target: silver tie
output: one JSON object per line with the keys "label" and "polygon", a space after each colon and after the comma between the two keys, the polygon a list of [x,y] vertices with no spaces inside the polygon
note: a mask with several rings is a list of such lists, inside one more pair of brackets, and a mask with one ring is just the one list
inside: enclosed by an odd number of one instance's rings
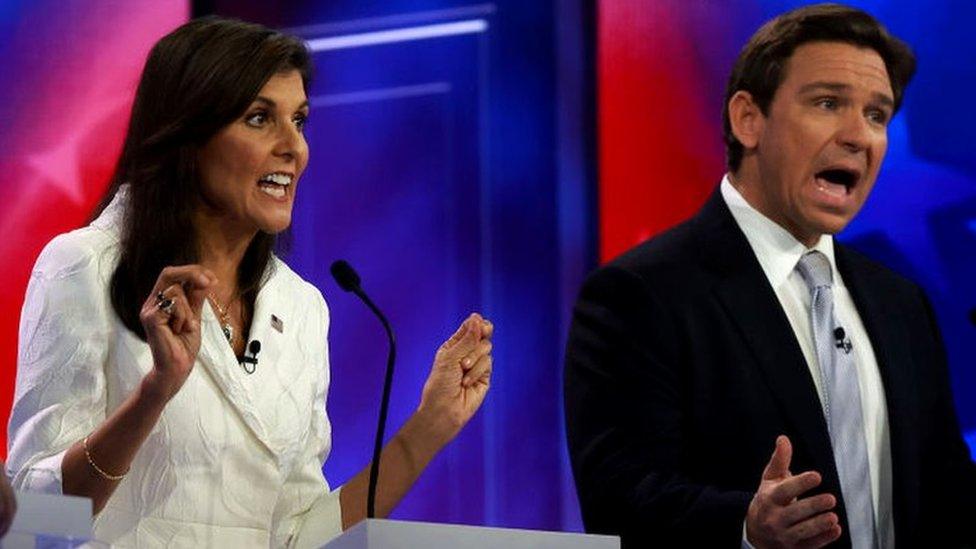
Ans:
{"label": "silver tie", "polygon": [[875,549],[876,543],[872,490],[857,369],[854,355],[842,327],[838,326],[834,313],[831,264],[823,253],[813,250],[802,257],[796,267],[809,288],[812,296],[810,314],[816,352],[821,374],[824,410],[847,516],[853,549]]}

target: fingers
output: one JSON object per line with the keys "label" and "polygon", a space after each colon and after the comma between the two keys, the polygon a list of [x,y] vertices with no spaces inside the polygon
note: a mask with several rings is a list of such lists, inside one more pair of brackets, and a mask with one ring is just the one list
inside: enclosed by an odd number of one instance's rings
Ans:
{"label": "fingers", "polygon": [[800,499],[803,494],[821,484],[823,478],[817,471],[809,471],[793,476],[789,470],[792,457],[792,446],[787,436],[777,437],[775,449],[764,471],[760,486],[747,512],[747,530],[750,536],[764,544],[811,547],[819,547],[837,539],[839,535],[839,520],[837,514],[831,511],[837,504],[836,497],[830,494],[821,494]]}
{"label": "fingers", "polygon": [[[142,320],[147,329],[151,326],[161,326],[168,323],[178,332],[182,330],[187,320],[199,317],[202,306],[208,292],[217,282],[216,276],[209,270],[199,265],[169,266],[162,270],[153,289],[143,305]],[[172,300],[174,305],[170,308],[166,300]],[[160,302],[169,312],[160,309]]]}
{"label": "fingers", "polygon": [[484,379],[490,378],[492,366],[492,358],[490,354],[485,354],[465,373],[462,379],[462,387],[468,387]]}
{"label": "fingers", "polygon": [[836,498],[830,494],[822,494],[798,500],[786,507],[783,514],[786,524],[797,524],[813,516],[818,515],[835,507],[836,503]]}
{"label": "fingers", "polygon": [[461,359],[462,370],[469,371],[482,357],[491,353],[493,346],[492,342],[488,340],[480,340],[475,345],[473,350]]}
{"label": "fingers", "polygon": [[825,546],[835,541],[840,538],[842,530],[841,525],[837,524],[832,527],[811,538],[805,539],[798,544],[798,548],[805,549],[817,549]]}
{"label": "fingers", "polygon": [[799,547],[820,547],[837,539],[840,535],[841,528],[839,524],[839,517],[834,513],[823,513],[800,523],[790,528],[787,532],[787,538],[797,540]]}
{"label": "fingers", "polygon": [[208,287],[216,282],[216,277],[213,272],[199,265],[184,265],[182,266],[170,266],[163,269],[158,278],[155,291],[173,284],[191,285],[197,287]]}
{"label": "fingers", "polygon": [[762,480],[774,480],[790,476],[789,468],[792,456],[792,447],[789,438],[784,435],[780,435],[777,439],[773,454],[763,473]]}
{"label": "fingers", "polygon": [[173,300],[175,305],[170,325],[175,334],[180,334],[187,330],[195,330],[197,326],[196,321],[197,316],[191,308],[183,289],[181,285],[173,285],[165,293],[169,298]]}
{"label": "fingers", "polygon": [[439,353],[444,353],[444,357],[450,361],[459,360],[467,356],[474,350],[481,339],[481,328],[482,318],[477,313],[473,313],[463,322],[459,328],[440,348]]}
{"label": "fingers", "polygon": [[771,500],[780,505],[787,505],[804,493],[817,486],[821,483],[822,479],[820,474],[814,471],[810,471],[787,478],[774,486],[769,494]]}
{"label": "fingers", "polygon": [[482,339],[489,339],[493,336],[494,326],[488,319],[482,319],[482,333],[481,335]]}
{"label": "fingers", "polygon": [[195,330],[198,326],[197,316],[192,310],[181,285],[174,284],[153,295],[154,303],[149,311],[151,321],[147,327],[157,327],[168,325],[174,334],[180,334],[187,330]]}
{"label": "fingers", "polygon": [[213,272],[199,265],[169,266],[162,270],[153,289],[151,298],[157,293],[175,284],[182,286],[187,291],[192,310],[199,310],[208,291],[217,283],[217,279]]}

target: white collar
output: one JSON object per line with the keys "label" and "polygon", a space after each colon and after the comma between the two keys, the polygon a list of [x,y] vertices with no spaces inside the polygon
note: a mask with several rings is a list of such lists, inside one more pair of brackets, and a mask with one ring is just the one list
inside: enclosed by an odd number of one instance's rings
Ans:
{"label": "white collar", "polygon": [[124,214],[129,202],[129,183],[120,185],[112,199],[95,220],[90,224],[100,229],[113,235],[118,239],[120,237]]}
{"label": "white collar", "polygon": [[787,230],[754,208],[745,199],[731,183],[728,173],[723,178],[720,188],[722,196],[741,230],[745,235],[771,285],[775,288],[780,287],[794,270],[801,256],[809,251],[818,250],[827,257],[834,275],[834,285],[842,286],[843,282],[837,271],[834,254],[834,244],[832,235],[822,235],[814,246],[808,248],[800,242]]}

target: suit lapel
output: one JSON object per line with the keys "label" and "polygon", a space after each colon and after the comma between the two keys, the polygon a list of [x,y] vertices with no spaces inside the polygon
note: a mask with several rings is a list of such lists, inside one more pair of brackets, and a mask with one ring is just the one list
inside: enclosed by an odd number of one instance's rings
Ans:
{"label": "suit lapel", "polygon": [[885,278],[879,277],[878,268],[841,246],[836,246],[835,253],[838,266],[870,339],[874,351],[885,392],[890,440],[892,467],[893,512],[895,516],[896,530],[895,539],[905,541],[912,539],[911,533],[915,530],[914,519],[918,516],[919,482],[916,473],[919,469],[918,459],[919,453],[917,434],[919,428],[915,413],[918,408],[915,395],[916,385],[909,362],[911,354],[909,344],[911,335],[902,321],[898,311],[892,307]]}
{"label": "suit lapel", "polygon": [[826,487],[838,484],[828,432],[819,398],[807,364],[789,322],[752,249],[728,209],[720,192],[716,190],[695,220],[703,254],[702,261],[717,276],[713,291],[752,352],[773,397],[777,402],[783,416],[792,427],[791,440],[796,448],[804,448],[813,461],[812,465],[824,476]]}
{"label": "suit lapel", "polygon": [[252,397],[252,388],[247,375],[243,370],[221,330],[219,321],[209,303],[205,303],[202,315],[202,342],[198,357],[198,361],[224,395],[229,406],[238,413],[253,435],[273,453],[273,449],[268,444],[268,436]]}
{"label": "suit lapel", "polygon": [[[298,349],[281,365],[282,351],[297,339],[285,329],[297,329],[294,325],[293,302],[281,294],[287,292],[280,277],[273,273],[261,288],[256,300],[248,342],[261,341],[261,347],[253,375],[244,371],[224,337],[217,318],[209,304],[205,304],[202,319],[202,343],[198,360],[225,396],[230,407],[237,412],[257,440],[262,444],[280,461],[291,459],[290,454],[307,426],[307,422],[300,421],[303,411],[297,408],[309,400],[299,393],[314,388],[314,382],[306,378],[314,368],[305,368],[304,354]],[[272,314],[279,322],[272,323]]]}

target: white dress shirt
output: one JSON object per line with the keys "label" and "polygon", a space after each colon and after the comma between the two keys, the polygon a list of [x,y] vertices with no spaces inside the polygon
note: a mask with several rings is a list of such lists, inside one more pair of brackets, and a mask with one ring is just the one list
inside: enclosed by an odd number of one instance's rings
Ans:
{"label": "white dress shirt", "polygon": [[[223,334],[215,313],[205,304],[201,324],[201,345],[195,365],[179,392],[172,398],[94,523],[95,537],[116,547],[198,547],[317,546],[342,531],[338,490],[330,490],[320,468],[331,448],[331,427],[324,408],[330,371],[326,338],[330,315],[321,294],[275,257],[273,269],[258,292],[249,337],[263,342],[254,374],[245,374]],[[100,217],[87,227],[57,237],[44,248],[33,269],[21,317],[15,398],[10,420],[7,471],[16,489],[55,493],[62,491],[61,463],[68,448],[97,428],[138,386],[154,365],[150,348],[123,325],[112,308],[108,288],[119,256],[119,220],[126,203],[124,187]]]}
{"label": "white dress shirt", "polygon": [[892,518],[891,458],[885,394],[876,359],[870,340],[841,274],[836,268],[833,236],[823,234],[815,246],[808,248],[785,229],[752,207],[731,183],[727,175],[721,183],[721,193],[737,224],[744,234],[758,260],[788,319],[805,359],[822,405],[824,400],[820,368],[816,354],[810,318],[811,295],[808,287],[795,267],[802,255],[811,250],[821,251],[829,260],[833,276],[834,313],[839,325],[843,326],[853,346],[858,375],[878,540],[881,548],[894,547],[894,524]]}

